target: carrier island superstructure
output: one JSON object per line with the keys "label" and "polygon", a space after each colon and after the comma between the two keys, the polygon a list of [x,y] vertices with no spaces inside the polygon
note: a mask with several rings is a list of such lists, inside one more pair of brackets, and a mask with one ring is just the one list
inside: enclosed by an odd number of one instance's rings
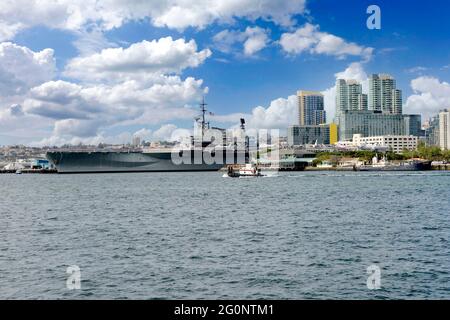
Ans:
{"label": "carrier island superstructure", "polygon": [[104,173],[127,172],[161,172],[184,171],[217,171],[227,164],[240,164],[247,163],[249,158],[248,139],[245,134],[244,119],[241,119],[240,133],[244,138],[244,147],[238,146],[234,140],[230,143],[226,138],[220,139],[210,139],[209,129],[226,134],[225,129],[215,128],[210,128],[209,122],[206,121],[206,104],[204,100],[200,105],[201,116],[196,119],[197,133],[199,129],[201,133],[191,136],[188,143],[172,148],[149,149],[106,150],[101,149],[88,151],[84,150],[54,150],[47,152],[46,156],[57,168],[58,173]]}

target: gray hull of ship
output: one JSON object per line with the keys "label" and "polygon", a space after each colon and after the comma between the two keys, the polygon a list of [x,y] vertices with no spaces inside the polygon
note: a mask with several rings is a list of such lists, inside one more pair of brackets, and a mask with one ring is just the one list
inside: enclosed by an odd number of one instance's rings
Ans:
{"label": "gray hull of ship", "polygon": [[163,172],[186,171],[219,171],[225,164],[207,164],[203,161],[197,164],[193,163],[187,163],[175,164],[172,160],[170,152],[164,153],[120,152],[48,152],[46,156],[56,167],[59,173],[104,173],[127,172]]}
{"label": "gray hull of ship", "polygon": [[422,163],[409,164],[399,165],[395,165],[379,166],[381,167],[375,166],[362,166],[356,169],[359,171],[416,171],[431,170],[431,162],[424,162]]}

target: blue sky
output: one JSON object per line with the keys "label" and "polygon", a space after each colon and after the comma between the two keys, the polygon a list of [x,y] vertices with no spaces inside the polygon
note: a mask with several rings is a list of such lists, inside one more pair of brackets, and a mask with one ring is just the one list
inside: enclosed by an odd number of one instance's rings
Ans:
{"label": "blue sky", "polygon": [[[424,120],[440,109],[450,106],[450,88],[448,84],[450,72],[450,23],[445,13],[450,11],[449,1],[408,1],[318,0],[274,1],[279,7],[270,7],[265,0],[247,0],[248,4],[261,8],[256,10],[230,6],[218,7],[221,11],[218,17],[204,8],[195,9],[187,6],[182,16],[166,17],[173,10],[165,0],[149,1],[149,8],[126,6],[130,12],[122,14],[121,0],[114,3],[118,11],[111,11],[115,20],[96,15],[86,9],[77,9],[85,19],[66,17],[67,10],[56,8],[50,0],[32,21],[19,13],[12,19],[7,11],[13,9],[15,1],[0,6],[0,25],[7,26],[0,42],[4,46],[0,56],[4,75],[12,74],[18,80],[13,83],[0,75],[0,145],[12,143],[43,144],[112,142],[123,142],[136,133],[150,140],[173,138],[175,132],[191,128],[193,109],[207,87],[206,97],[212,112],[223,117],[213,118],[217,125],[232,127],[243,113],[253,127],[284,127],[296,120],[295,102],[292,96],[299,88],[326,92],[327,110],[333,110],[333,88],[337,73],[364,82],[367,74],[380,72],[393,74],[403,92],[404,112],[422,113]],[[157,70],[150,60],[138,71],[112,65],[107,54],[101,55],[103,48],[128,48],[143,41],[156,41],[169,36],[174,40],[182,39],[180,54],[166,63],[178,64],[172,68],[166,65]],[[24,76],[8,69],[15,50],[29,53],[23,63],[25,71],[30,58],[29,52],[38,53],[48,48],[53,50],[44,70],[30,69],[30,76],[40,72],[46,73],[24,86],[20,94],[11,94],[13,85],[22,82]],[[381,30],[366,29],[367,7],[373,3],[381,8]],[[112,96],[129,81],[139,82],[136,95],[126,99],[105,99],[105,91]],[[180,99],[159,100],[145,91],[161,83],[166,83],[166,91],[182,95]],[[170,86],[184,84],[188,77],[201,80],[201,84],[177,93]],[[311,26],[307,38],[292,37],[282,43],[283,34],[294,34],[307,25]],[[195,41],[197,60],[192,63],[185,51],[190,40]],[[329,35],[343,40],[342,53],[329,47],[335,42],[324,42]],[[164,80],[141,80],[146,68],[156,75],[164,76]],[[99,80],[82,76],[88,70],[106,73]],[[250,39],[257,41],[249,54],[244,53],[244,42]],[[312,39],[318,43],[299,47],[295,43]],[[228,34],[219,41],[217,35],[225,30]],[[166,78],[172,76],[179,77],[176,84]],[[92,97],[101,88],[103,97]],[[188,14],[196,15],[192,20],[183,20]],[[49,23],[48,15],[58,17]],[[96,63],[91,69],[83,69],[87,65]],[[98,101],[98,109],[89,109]],[[370,48],[370,55],[361,52]],[[12,109],[21,111],[13,116]],[[104,25],[109,23],[116,23],[114,27]],[[128,104],[134,107],[127,111]]]}

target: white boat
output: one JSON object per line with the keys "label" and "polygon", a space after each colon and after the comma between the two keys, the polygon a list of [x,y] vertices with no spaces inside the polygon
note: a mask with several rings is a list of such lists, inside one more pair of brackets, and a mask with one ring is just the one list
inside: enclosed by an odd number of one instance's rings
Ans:
{"label": "white boat", "polygon": [[228,171],[226,176],[235,178],[240,177],[238,178],[253,177],[260,177],[265,176],[261,173],[261,169],[259,169],[256,165],[252,164],[244,164],[246,165],[242,167],[237,171],[235,171],[232,167],[228,167]]}

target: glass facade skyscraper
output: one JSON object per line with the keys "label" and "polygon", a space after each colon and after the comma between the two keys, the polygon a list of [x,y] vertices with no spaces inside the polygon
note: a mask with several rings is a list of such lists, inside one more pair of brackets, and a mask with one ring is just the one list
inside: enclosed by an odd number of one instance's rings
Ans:
{"label": "glass facade skyscraper", "polygon": [[344,111],[350,110],[357,111],[364,111],[368,109],[368,99],[367,95],[362,93],[362,85],[354,80],[348,80],[338,79],[336,83],[336,117],[335,121],[338,122],[340,113]]}
{"label": "glass facade skyscraper", "polygon": [[397,89],[396,88],[396,80],[391,76],[387,74],[372,74],[369,79],[369,89],[368,106],[369,110],[378,111],[382,111],[383,113],[394,114],[402,114],[402,91]]}
{"label": "glass facade skyscraper", "polygon": [[340,140],[351,140],[354,134],[360,134],[364,137],[394,135],[408,135],[419,136],[421,128],[421,115],[386,114],[380,111],[375,111],[371,110],[365,111],[353,111],[352,110],[341,112],[339,122],[339,136]]}
{"label": "glass facade skyscraper", "polygon": [[311,91],[299,91],[297,95],[298,96],[299,114],[299,125],[317,125],[322,124],[326,122],[326,113],[324,109],[324,99],[323,95],[319,92]]}

